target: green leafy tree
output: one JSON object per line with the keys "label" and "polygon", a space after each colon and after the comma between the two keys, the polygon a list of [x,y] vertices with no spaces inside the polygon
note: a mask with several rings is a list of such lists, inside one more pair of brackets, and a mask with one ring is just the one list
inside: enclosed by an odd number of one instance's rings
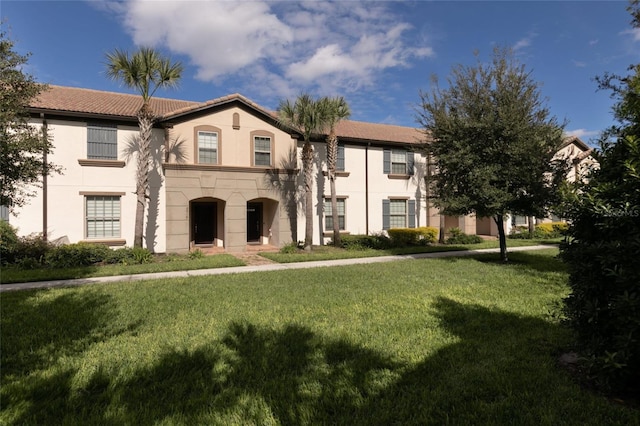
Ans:
{"label": "green leafy tree", "polygon": [[302,161],[304,177],[305,211],[305,235],[304,246],[305,250],[310,250],[313,242],[313,151],[311,143],[311,137],[318,134],[325,128],[327,123],[322,101],[316,100],[309,94],[300,94],[294,102],[287,100],[281,101],[278,110],[279,121],[281,125],[294,128],[301,132],[304,142],[302,150]]}
{"label": "green leafy tree", "polygon": [[136,186],[136,195],[137,199],[134,232],[134,247],[142,247],[144,223],[144,215],[148,197],[149,187],[149,176],[151,164],[151,151],[150,147],[155,116],[149,102],[158,89],[176,87],[181,77],[183,68],[180,62],[174,63],[168,58],[163,56],[157,51],[151,48],[143,47],[131,54],[117,49],[107,55],[107,76],[114,80],[120,81],[128,87],[137,90],[142,97],[142,105],[137,115],[139,126],[139,151],[137,157]]}
{"label": "green leafy tree", "polygon": [[341,120],[346,119],[350,116],[350,109],[348,104],[343,97],[335,97],[331,98],[327,97],[321,99],[322,105],[326,119],[326,124],[329,130],[326,142],[327,156],[327,172],[330,183],[330,190],[333,228],[333,242],[335,246],[340,247],[341,242],[339,218],[337,206],[336,184],[335,186],[338,149],[338,138],[336,134],[335,127]]}
{"label": "green leafy tree", "polygon": [[432,141],[424,146],[436,166],[432,186],[434,203],[444,214],[461,215],[475,213],[477,217],[492,217],[497,224],[500,243],[500,254],[503,261],[508,261],[504,223],[507,213],[543,216],[556,199],[557,188],[564,179],[566,164],[553,159],[562,142],[563,127],[550,113],[540,93],[539,84],[533,81],[523,65],[519,64],[510,50],[496,48],[489,64],[479,62],[474,66],[457,65],[453,68],[446,89],[440,88],[435,78],[431,92],[420,92],[421,103],[418,109],[417,119],[423,128],[427,139]]}
{"label": "green leafy tree", "polygon": [[44,176],[60,172],[61,168],[47,161],[47,155],[52,153],[53,146],[46,132],[46,126],[37,127],[30,125],[28,108],[41,92],[47,90],[47,86],[36,82],[32,76],[24,73],[23,68],[29,58],[13,51],[14,43],[6,37],[6,33],[0,32],[0,187],[0,205],[8,206],[12,210],[25,204],[30,196],[35,195],[35,188],[39,187]]}
{"label": "green leafy tree", "polygon": [[[561,257],[569,265],[571,294],[565,299],[565,310],[568,321],[575,330],[591,375],[598,378],[600,384],[613,389],[640,391],[640,265],[638,261],[640,257],[640,65],[632,65],[627,76],[607,74],[597,79],[600,89],[610,90],[613,98],[617,100],[613,110],[616,123],[604,132],[600,140],[600,146],[594,155],[599,165],[566,201],[566,216],[570,221],[567,242],[561,246]],[[640,28],[640,10],[638,1],[632,1],[629,7],[634,28]]]}

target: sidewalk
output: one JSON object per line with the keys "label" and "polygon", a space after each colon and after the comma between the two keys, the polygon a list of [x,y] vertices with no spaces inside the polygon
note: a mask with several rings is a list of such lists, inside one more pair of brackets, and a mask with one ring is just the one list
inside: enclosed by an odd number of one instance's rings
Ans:
{"label": "sidewalk", "polygon": [[[208,269],[177,271],[131,275],[86,278],[67,280],[45,281],[0,285],[0,293],[10,291],[86,285],[93,284],[136,281],[166,278],[179,278],[209,275],[218,275],[240,273],[289,270],[339,266],[388,262],[402,260],[451,257],[464,257],[487,253],[499,253],[499,248],[486,249],[463,251],[454,251],[373,257],[317,261],[293,263],[277,263],[235,267]],[[509,252],[529,251],[553,248],[552,244],[509,248]]]}

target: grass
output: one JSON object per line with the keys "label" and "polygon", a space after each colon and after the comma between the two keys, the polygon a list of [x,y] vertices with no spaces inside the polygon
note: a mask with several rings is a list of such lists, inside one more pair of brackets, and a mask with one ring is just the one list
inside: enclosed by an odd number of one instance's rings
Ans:
{"label": "grass", "polygon": [[424,424],[640,424],[639,412],[582,389],[556,364],[557,356],[571,344],[571,335],[557,321],[558,302],[567,294],[565,267],[555,258],[556,249],[511,254],[511,264],[502,266],[494,254],[468,258],[410,260],[381,264],[135,282],[60,289],[2,293],[0,424],[139,424],[143,425],[234,424],[347,424],[351,425]]}
{"label": "grass", "polygon": [[[384,250],[366,249],[356,250],[347,250],[330,246],[316,246],[310,251],[299,250],[293,253],[266,252],[259,255],[279,263],[289,263],[313,261],[385,256],[450,251],[462,251],[492,248],[499,248],[499,242],[495,240],[488,240],[481,243],[465,245],[440,245],[418,246],[386,249]],[[543,244],[560,244],[561,238],[549,240],[507,240],[507,247],[519,247]]]}
{"label": "grass", "polygon": [[151,263],[130,265],[115,264],[111,265],[100,265],[84,267],[58,269],[44,268],[27,269],[16,267],[3,267],[0,276],[0,282],[4,284],[26,282],[56,280],[108,276],[129,275],[136,274],[162,272],[229,267],[246,265],[240,259],[228,254],[218,254],[199,258],[191,259],[185,256],[157,256],[155,261]]}

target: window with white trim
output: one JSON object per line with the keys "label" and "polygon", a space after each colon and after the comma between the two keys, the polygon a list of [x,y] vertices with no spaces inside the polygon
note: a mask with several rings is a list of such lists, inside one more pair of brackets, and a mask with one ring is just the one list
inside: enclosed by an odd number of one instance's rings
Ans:
{"label": "window with white trim", "polygon": [[416,228],[416,201],[409,199],[401,199],[392,199],[382,200],[383,222],[383,229],[400,228]]}
{"label": "window with white trim", "polygon": [[214,164],[218,163],[218,132],[201,131],[197,131],[198,139],[198,163]]}
{"label": "window with white trim", "polygon": [[414,175],[414,153],[403,149],[384,149],[383,154],[383,173],[395,175]]}
{"label": "window with white trim", "polygon": [[105,124],[87,123],[87,159],[117,160],[118,155],[117,150],[117,125]]}
{"label": "window with white trim", "polygon": [[254,136],[254,166],[271,166],[271,137],[265,136]]}
{"label": "window with white trim", "polygon": [[[326,198],[324,202],[325,227],[325,231],[333,231],[333,212],[330,198]],[[346,198],[337,198],[337,208],[338,216],[339,230],[345,230],[346,228],[345,222],[346,202]]]}
{"label": "window with white trim", "polygon": [[121,207],[120,196],[96,195],[85,195],[86,235],[88,239],[119,238],[121,233]]}

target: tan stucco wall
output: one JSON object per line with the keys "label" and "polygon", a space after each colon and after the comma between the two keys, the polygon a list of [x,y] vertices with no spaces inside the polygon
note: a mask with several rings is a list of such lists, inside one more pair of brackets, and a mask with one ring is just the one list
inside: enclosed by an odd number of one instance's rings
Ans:
{"label": "tan stucco wall", "polygon": [[[236,252],[244,251],[247,245],[246,222],[247,201],[263,202],[262,243],[280,246],[291,242],[291,231],[287,202],[283,200],[280,193],[264,173],[240,171],[219,171],[173,168],[167,167],[165,175],[167,202],[167,252],[184,252],[189,250],[192,236],[190,228],[190,202],[204,198],[218,202],[218,232],[219,246],[223,246],[227,251]],[[278,177],[283,181],[286,188],[291,187],[286,183],[287,175],[283,174]]]}

